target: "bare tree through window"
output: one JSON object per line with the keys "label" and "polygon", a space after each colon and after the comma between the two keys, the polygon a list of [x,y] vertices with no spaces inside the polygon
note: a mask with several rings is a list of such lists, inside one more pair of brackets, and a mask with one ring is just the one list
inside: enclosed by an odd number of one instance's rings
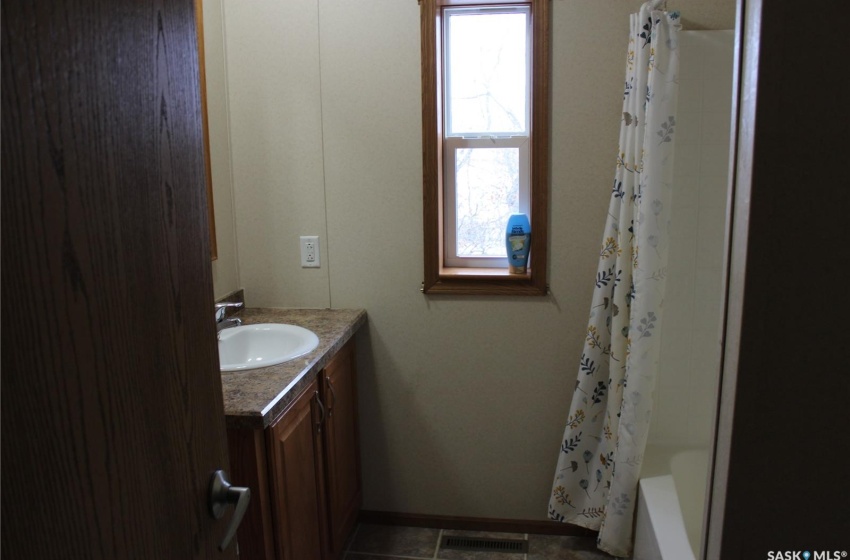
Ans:
{"label": "bare tree through window", "polygon": [[528,139],[528,70],[527,65],[528,13],[524,11],[495,12],[459,9],[447,11],[448,36],[447,65],[447,148],[453,150],[454,172],[456,257],[505,257],[504,230],[510,214],[521,211],[522,164],[520,144]]}

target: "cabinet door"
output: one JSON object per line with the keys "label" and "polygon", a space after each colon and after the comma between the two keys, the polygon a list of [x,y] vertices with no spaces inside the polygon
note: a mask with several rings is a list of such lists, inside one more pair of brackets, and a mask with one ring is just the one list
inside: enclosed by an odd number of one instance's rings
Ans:
{"label": "cabinet door", "polygon": [[326,453],[326,480],[328,493],[330,548],[331,558],[338,558],[355,524],[362,500],[360,471],[357,411],[356,379],[353,341],[349,341],[328,364],[323,373],[323,393],[328,410],[324,440]]}
{"label": "cabinet door", "polygon": [[317,423],[321,421],[322,412],[317,404],[318,388],[315,380],[268,431],[269,437],[268,443],[276,553],[278,560],[323,560],[324,538],[327,529],[323,490],[321,436]]}

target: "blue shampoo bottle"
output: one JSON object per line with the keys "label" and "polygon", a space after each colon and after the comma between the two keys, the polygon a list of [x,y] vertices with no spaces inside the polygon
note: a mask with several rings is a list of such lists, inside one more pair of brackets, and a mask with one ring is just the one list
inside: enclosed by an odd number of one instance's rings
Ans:
{"label": "blue shampoo bottle", "polygon": [[526,274],[530,248],[531,232],[530,222],[527,215],[523,213],[511,214],[507,223],[506,232],[506,246],[509,269],[510,274]]}

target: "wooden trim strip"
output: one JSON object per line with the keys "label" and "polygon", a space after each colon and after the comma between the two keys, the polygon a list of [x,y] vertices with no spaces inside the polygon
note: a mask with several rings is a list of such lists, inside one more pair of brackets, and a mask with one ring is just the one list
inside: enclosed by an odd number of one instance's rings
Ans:
{"label": "wooden trim strip", "polygon": [[417,527],[457,530],[540,534],[566,536],[591,537],[596,538],[597,532],[579,526],[547,520],[516,520],[416,514],[367,510],[361,510],[359,518],[360,523]]}
{"label": "wooden trim strip", "polygon": [[213,197],[210,148],[205,65],[205,55],[202,0],[194,0],[196,28],[198,49],[199,83],[201,104],[205,178],[208,223],[211,259],[213,261],[217,260],[217,239],[215,227],[214,201]]}
{"label": "wooden trim strip", "polygon": [[423,188],[424,260],[424,286],[426,290],[437,282],[441,259],[442,236],[440,219],[442,202],[441,166],[441,132],[439,113],[439,76],[441,72],[437,50],[439,43],[437,36],[438,31],[439,3],[433,0],[423,0],[420,5],[420,18],[422,101]]}
{"label": "wooden trim strip", "polygon": [[550,132],[551,112],[550,89],[551,28],[550,19],[550,0],[532,0],[532,13],[533,39],[531,150],[531,252],[532,262],[529,263],[532,271],[531,284],[538,295],[547,294],[548,246],[549,189],[550,159]]}

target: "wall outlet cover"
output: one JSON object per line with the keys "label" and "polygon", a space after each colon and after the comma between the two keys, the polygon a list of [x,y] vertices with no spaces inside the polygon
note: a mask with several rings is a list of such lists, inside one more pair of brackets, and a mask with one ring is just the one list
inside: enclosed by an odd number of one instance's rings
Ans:
{"label": "wall outlet cover", "polygon": [[300,238],[301,268],[320,268],[320,253],[319,236],[301,236]]}

